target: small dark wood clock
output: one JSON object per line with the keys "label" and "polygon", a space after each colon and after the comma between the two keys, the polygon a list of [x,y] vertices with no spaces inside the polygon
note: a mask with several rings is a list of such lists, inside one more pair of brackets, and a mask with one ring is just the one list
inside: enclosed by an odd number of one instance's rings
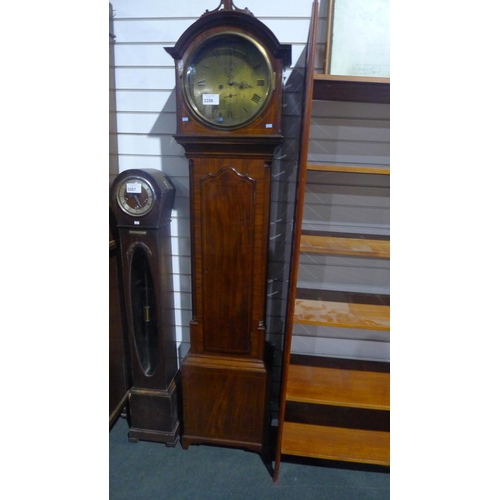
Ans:
{"label": "small dark wood clock", "polygon": [[173,305],[170,238],[170,219],[175,193],[174,188],[165,174],[160,171],[151,169],[132,169],[119,173],[111,187],[111,206],[117,222],[121,249],[122,270],[128,335],[131,355],[132,386],[128,398],[130,418],[129,441],[145,440],[161,442],[174,447],[179,438],[179,428],[176,375],[178,371]]}
{"label": "small dark wood clock", "polygon": [[185,449],[192,443],[209,443],[241,447],[261,452],[266,449],[269,418],[268,410],[270,367],[266,361],[265,316],[271,165],[276,147],[281,143],[282,75],[284,67],[290,64],[291,46],[280,44],[272,32],[246,9],[238,9],[229,1],[222,1],[216,10],[206,12],[181,36],[176,45],[165,49],[174,59],[176,67],[177,130],[175,138],[183,147],[189,160],[192,258],[192,319],[190,325],[190,350],[181,367],[183,402],[183,427],[182,444]]}

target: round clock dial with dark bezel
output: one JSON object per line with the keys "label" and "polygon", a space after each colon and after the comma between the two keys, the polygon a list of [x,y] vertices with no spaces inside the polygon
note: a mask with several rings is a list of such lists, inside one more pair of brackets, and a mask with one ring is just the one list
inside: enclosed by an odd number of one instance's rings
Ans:
{"label": "round clock dial with dark bezel", "polygon": [[143,178],[136,176],[131,176],[124,179],[117,188],[117,199],[119,207],[126,213],[135,216],[143,216],[150,212],[153,207],[155,199],[154,191],[150,183]]}
{"label": "round clock dial with dark bezel", "polygon": [[183,91],[187,104],[198,120],[215,128],[231,130],[242,127],[251,122],[266,108],[273,91],[275,74],[273,72],[269,58],[264,48],[250,37],[236,32],[225,32],[207,38],[187,57],[183,74]]}

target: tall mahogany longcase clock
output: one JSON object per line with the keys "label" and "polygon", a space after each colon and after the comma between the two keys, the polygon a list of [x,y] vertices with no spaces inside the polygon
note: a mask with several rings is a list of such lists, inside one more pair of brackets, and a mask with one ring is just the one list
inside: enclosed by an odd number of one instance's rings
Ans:
{"label": "tall mahogany longcase clock", "polygon": [[177,376],[178,372],[173,301],[170,238],[170,219],[175,191],[167,176],[159,171],[151,169],[131,169],[118,174],[111,188],[111,206],[116,218],[120,238],[123,282],[128,334],[131,356],[132,385],[128,399],[130,418],[129,440],[133,442],[140,440],[161,442],[174,447],[179,438],[179,425],[177,399]]}
{"label": "tall mahogany longcase clock", "polygon": [[190,350],[181,367],[183,406],[183,425],[182,444],[185,449],[192,443],[212,443],[246,448],[261,452],[266,449],[269,420],[268,404],[271,367],[266,363],[265,314],[271,165],[276,147],[281,143],[282,75],[284,67],[290,64],[291,46],[280,44],[272,32],[246,9],[238,9],[228,0],[212,11],[207,11],[185,31],[174,47],[164,48],[175,59],[176,71],[177,131],[175,138],[184,148],[189,161],[192,257],[192,319],[190,325]]}

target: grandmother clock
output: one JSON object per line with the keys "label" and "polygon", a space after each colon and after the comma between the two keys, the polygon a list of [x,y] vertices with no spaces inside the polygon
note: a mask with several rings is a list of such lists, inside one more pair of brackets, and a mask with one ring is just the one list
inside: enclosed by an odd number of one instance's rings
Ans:
{"label": "grandmother clock", "polygon": [[132,384],[128,398],[130,418],[129,441],[147,440],[161,442],[174,447],[179,438],[179,427],[177,403],[177,355],[173,309],[170,239],[170,217],[174,199],[175,191],[166,175],[155,169],[131,169],[118,174],[111,188],[111,206],[116,218],[120,238],[123,282],[131,358]]}
{"label": "grandmother clock", "polygon": [[281,143],[282,71],[290,63],[291,46],[280,44],[272,32],[247,9],[236,9],[230,0],[221,2],[215,10],[206,12],[184,32],[174,47],[164,48],[176,61],[177,132],[174,138],[182,145],[189,160],[192,257],[192,319],[190,325],[191,348],[181,367],[183,403],[183,434],[181,440],[184,449],[194,443],[209,443],[241,447],[260,452],[266,449],[269,423],[269,366],[266,362],[265,315],[271,165],[275,149]]}

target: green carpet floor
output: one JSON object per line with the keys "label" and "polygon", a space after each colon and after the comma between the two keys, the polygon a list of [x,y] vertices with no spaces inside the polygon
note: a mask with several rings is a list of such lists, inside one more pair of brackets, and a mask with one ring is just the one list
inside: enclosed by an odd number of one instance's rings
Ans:
{"label": "green carpet floor", "polygon": [[179,444],[173,449],[162,444],[146,442],[128,443],[128,428],[126,420],[120,418],[109,433],[109,470],[110,500],[260,500],[273,499],[296,500],[389,500],[389,472],[360,470],[344,467],[307,465],[282,461],[279,482],[275,484],[258,454],[242,450],[203,445],[193,445],[184,451]]}

